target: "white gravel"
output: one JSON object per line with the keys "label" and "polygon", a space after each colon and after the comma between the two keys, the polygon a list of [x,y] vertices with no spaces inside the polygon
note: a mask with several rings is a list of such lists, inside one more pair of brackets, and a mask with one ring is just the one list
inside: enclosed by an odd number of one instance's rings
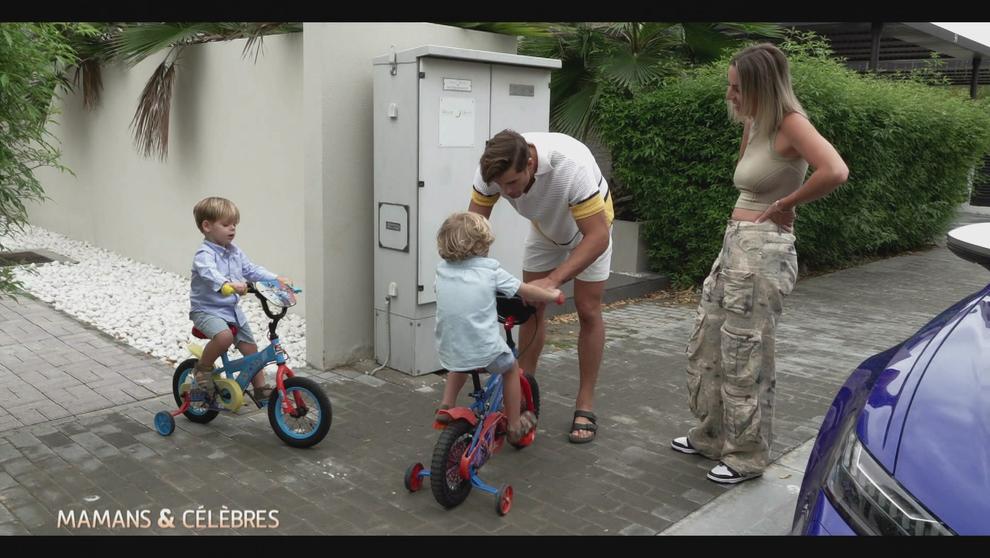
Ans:
{"label": "white gravel", "polygon": [[[45,249],[70,258],[78,263],[57,262],[19,266],[13,273],[29,293],[77,319],[90,325],[133,347],[169,363],[175,363],[191,356],[186,347],[190,341],[204,346],[207,341],[197,339],[191,335],[192,323],[189,317],[189,275],[182,276],[127,258],[85,242],[74,240],[39,227],[27,226],[24,233],[16,233],[0,238],[0,243],[6,251]],[[290,310],[279,324],[278,333],[293,366],[302,366],[305,360],[305,320]],[[268,319],[254,295],[241,297],[241,306],[248,318],[260,350],[268,345],[267,332]],[[239,356],[232,348],[231,358]]]}

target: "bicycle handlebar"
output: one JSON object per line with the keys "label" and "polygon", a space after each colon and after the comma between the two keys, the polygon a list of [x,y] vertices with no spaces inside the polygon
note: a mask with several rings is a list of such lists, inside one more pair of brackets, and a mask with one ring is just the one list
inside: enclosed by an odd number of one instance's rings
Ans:
{"label": "bicycle handlebar", "polygon": [[[236,291],[231,283],[225,283],[220,290],[221,294],[225,296],[229,296],[236,293]],[[252,283],[246,283],[247,287],[247,293],[257,293]],[[297,288],[293,286],[291,288],[296,295],[302,292],[302,289]]]}

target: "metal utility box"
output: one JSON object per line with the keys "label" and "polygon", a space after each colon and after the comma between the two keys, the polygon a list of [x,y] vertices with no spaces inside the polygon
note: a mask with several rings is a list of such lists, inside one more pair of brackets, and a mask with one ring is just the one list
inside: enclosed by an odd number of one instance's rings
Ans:
{"label": "metal utility box", "polygon": [[[561,67],[560,60],[429,45],[374,58],[374,259],[375,360],[412,375],[430,374],[440,368],[434,344],[435,308],[434,276],[437,263],[436,233],[444,219],[453,212],[466,210],[470,201],[472,179],[488,138],[507,127],[520,132],[548,131],[550,70]],[[506,270],[521,278],[523,243],[531,225],[503,201],[495,206],[491,220],[496,239],[489,256],[498,259]]]}

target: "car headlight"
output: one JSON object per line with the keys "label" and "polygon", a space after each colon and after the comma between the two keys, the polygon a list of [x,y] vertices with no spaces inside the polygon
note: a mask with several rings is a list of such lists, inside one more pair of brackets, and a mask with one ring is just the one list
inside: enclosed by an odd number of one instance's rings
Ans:
{"label": "car headlight", "polygon": [[865,534],[882,535],[955,535],[955,533],[929,512],[893,479],[862,446],[853,427],[843,441],[839,456],[828,477],[826,485],[833,500],[845,513],[859,531]]}

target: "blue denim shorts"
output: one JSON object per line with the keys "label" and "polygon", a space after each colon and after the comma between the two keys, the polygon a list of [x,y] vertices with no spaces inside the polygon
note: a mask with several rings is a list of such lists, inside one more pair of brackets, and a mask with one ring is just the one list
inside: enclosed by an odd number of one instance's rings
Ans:
{"label": "blue denim shorts", "polygon": [[511,371],[516,361],[516,359],[512,352],[504,352],[497,357],[490,363],[485,368],[486,371],[493,374],[502,374]]}
{"label": "blue denim shorts", "polygon": [[[217,334],[229,329],[229,325],[223,318],[201,311],[193,311],[188,315],[196,328],[210,339],[213,339]],[[256,344],[253,334],[249,325],[245,323],[243,324],[237,324],[238,330],[236,337],[236,343],[243,343]]]}

